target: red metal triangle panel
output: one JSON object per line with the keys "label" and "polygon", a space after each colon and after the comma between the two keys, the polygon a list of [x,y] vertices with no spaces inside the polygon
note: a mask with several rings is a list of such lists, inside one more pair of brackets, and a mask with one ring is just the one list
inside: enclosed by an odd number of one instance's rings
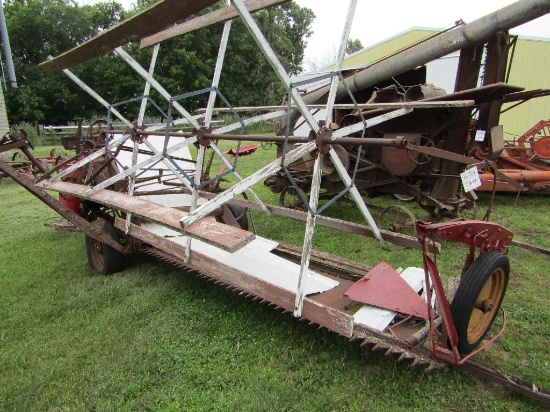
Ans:
{"label": "red metal triangle panel", "polygon": [[377,265],[366,274],[363,278],[358,281],[347,290],[344,295],[355,301],[405,314],[427,319],[428,317],[428,309],[427,304],[422,298],[388,263],[382,262]]}

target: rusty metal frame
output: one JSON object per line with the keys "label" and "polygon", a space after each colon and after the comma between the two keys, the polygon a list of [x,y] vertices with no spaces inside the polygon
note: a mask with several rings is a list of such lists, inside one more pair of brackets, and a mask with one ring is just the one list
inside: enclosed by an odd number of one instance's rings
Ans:
{"label": "rusty metal frame", "polygon": [[[222,22],[227,22],[239,15],[233,6],[228,6],[204,15],[174,26],[144,38],[140,42],[140,47],[143,48],[151,46],[174,37],[179,36],[210,25]],[[256,12],[272,6],[284,3],[291,0],[247,0],[245,5],[250,12]]]}
{"label": "rusty metal frame", "polygon": [[[308,106],[308,100],[302,97],[252,18],[246,4],[241,0],[231,0],[232,8],[236,10],[281,81],[289,91],[289,103],[286,111],[274,108],[268,113],[211,131],[210,125],[216,94],[230,22],[226,23],[206,112],[198,116],[190,115],[153,77],[154,61],[153,57],[148,71],[137,64],[121,47],[129,38],[120,38],[120,34],[147,35],[151,30],[149,26],[133,28],[136,23],[148,20],[144,13],[76,49],[41,65],[45,71],[59,68],[130,128],[121,136],[109,135],[105,146],[85,158],[77,158],[63,166],[58,174],[35,183],[15,175],[18,182],[61,214],[82,225],[87,234],[119,250],[121,246],[94,231],[94,224],[81,221],[55,203],[43,189],[50,189],[92,201],[120,211],[122,216],[114,219],[115,226],[138,244],[143,252],[159,257],[177,265],[199,271],[205,276],[242,294],[266,301],[298,317],[320,325],[349,338],[363,340],[363,344],[386,350],[386,354],[400,354],[399,360],[412,359],[414,364],[425,364],[429,369],[451,364],[474,365],[470,359],[461,359],[457,351],[456,332],[436,263],[429,255],[437,251],[436,238],[448,238],[470,245],[467,264],[473,261],[475,250],[504,250],[511,243],[511,236],[501,227],[484,222],[457,222],[435,225],[417,224],[419,244],[423,251],[425,285],[434,285],[426,288],[429,323],[423,329],[432,336],[433,349],[414,345],[387,332],[379,331],[356,322],[348,309],[354,302],[344,302],[343,293],[357,278],[339,278],[337,286],[325,293],[305,294],[305,286],[311,262],[319,257],[312,249],[312,241],[317,224],[372,236],[382,240],[382,234],[368,218],[369,212],[351,178],[331,145],[346,142],[346,136],[396,117],[403,116],[420,107],[405,104],[382,112],[377,116],[335,131],[330,130],[330,109],[323,124],[317,123]],[[256,240],[253,233],[208,219],[226,204],[238,204],[306,221],[303,249],[293,251],[299,266],[297,288],[292,291],[255,277],[193,246],[191,238],[197,238],[227,253],[235,253]],[[285,114],[290,119],[294,112],[299,112],[311,128],[314,139],[284,150],[282,158],[274,160],[246,178],[238,176],[239,182],[222,193],[208,195],[200,192],[202,167],[208,145],[228,164],[227,159],[209,140],[248,124]],[[183,117],[173,122],[188,121],[195,129],[190,133],[174,132],[170,125],[143,131],[137,130],[132,123],[82,81],[69,71],[69,67],[97,54],[101,42],[113,47],[119,56],[145,79],[145,90],[140,99],[144,111],[149,87],[154,87],[168,103],[169,119],[173,109]],[[303,156],[317,151],[307,214],[269,207],[260,201],[252,202],[240,201],[235,198],[266,177],[286,167]],[[329,156],[345,186],[349,188],[369,225],[355,225],[321,216],[318,206],[321,175],[320,166],[324,155]],[[187,209],[161,205],[135,195],[137,170],[151,170],[156,162],[162,162],[177,179],[179,193],[192,195]],[[133,141],[131,167],[92,187],[62,180],[71,173],[104,156],[111,157],[118,153],[117,147]],[[147,10],[155,23],[172,21],[176,16],[160,16],[161,11],[171,11],[170,6],[184,15],[212,4],[212,0],[190,1],[164,0]],[[356,0],[350,0],[347,23],[342,38],[336,71],[330,74],[329,100],[325,107],[332,108],[338,95],[345,92],[340,67]],[[199,145],[194,174],[184,174],[172,163],[171,153],[195,143]],[[529,0],[535,11],[508,7],[508,11],[524,10],[511,19],[517,22],[550,11],[550,5],[540,0]],[[140,219],[146,223],[153,222],[188,238],[178,242],[142,227]],[[451,351],[438,347],[442,343],[435,340],[435,329],[440,322],[444,324],[451,341]],[[481,20],[460,28],[458,44],[468,43],[468,35],[479,38],[472,31],[483,26]],[[124,194],[107,189],[110,185],[128,179],[133,182]],[[158,131],[164,138],[164,147],[159,150],[147,140]],[[144,144],[150,152],[149,159],[138,162],[139,142]],[[440,317],[431,306],[431,293],[437,296],[442,312]],[[550,399],[550,395],[533,390],[530,396]],[[359,83],[372,81],[368,77],[354,76]],[[288,133],[281,137],[286,146],[294,137],[289,137]],[[471,159],[455,156],[454,161],[470,163]],[[438,42],[449,41],[450,34],[438,36]],[[388,144],[407,146],[406,142],[398,143],[396,139]],[[459,106],[468,111],[470,104],[462,102]],[[392,237],[402,244],[409,239]],[[421,152],[423,148],[411,146],[410,150]],[[248,140],[248,136],[237,136],[236,140]],[[9,169],[0,161],[0,170]],[[525,385],[517,383],[518,388],[525,390]],[[345,265],[345,259],[338,259],[339,264]],[[393,328],[398,328],[402,323],[397,321]],[[327,278],[334,278],[331,272],[327,272]],[[370,71],[376,73],[380,65]],[[488,375],[499,375],[491,370]],[[206,202],[198,204],[199,197]],[[385,68],[392,65],[386,60]],[[457,102],[447,102],[449,107]],[[415,53],[414,47],[407,54]],[[384,76],[392,75],[385,70]],[[359,85],[355,83],[348,91]]]}

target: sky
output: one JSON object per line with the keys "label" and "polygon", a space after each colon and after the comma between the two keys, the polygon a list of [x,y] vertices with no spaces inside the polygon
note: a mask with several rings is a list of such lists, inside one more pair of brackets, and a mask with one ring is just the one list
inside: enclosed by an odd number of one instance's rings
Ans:
{"label": "sky", "polygon": [[[358,0],[351,31],[350,38],[359,39],[364,47],[370,46],[407,30],[414,26],[439,29],[448,27],[456,21],[461,19],[468,23],[515,2],[515,0],[456,0],[450,1],[434,0],[394,1],[390,0],[382,1]],[[326,60],[330,54],[337,50],[341,38],[348,9],[348,1],[340,0],[295,0],[300,6],[310,8],[315,13],[316,18],[313,24],[313,35],[309,38],[306,50],[305,63]],[[510,30],[512,34],[550,39],[550,13],[531,22]],[[130,8],[134,2],[133,0],[117,0],[126,8]],[[92,4],[102,0],[80,0],[80,4]]]}

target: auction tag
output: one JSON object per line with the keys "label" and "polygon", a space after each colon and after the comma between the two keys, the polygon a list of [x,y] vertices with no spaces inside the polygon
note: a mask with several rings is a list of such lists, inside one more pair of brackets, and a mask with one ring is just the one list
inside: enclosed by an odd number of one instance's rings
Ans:
{"label": "auction tag", "polygon": [[460,175],[465,192],[468,192],[473,190],[482,185],[478,173],[477,167],[473,167],[469,169],[460,174]]}
{"label": "auction tag", "polygon": [[485,139],[486,131],[482,130],[477,130],[475,136],[475,141],[479,142],[483,142]]}

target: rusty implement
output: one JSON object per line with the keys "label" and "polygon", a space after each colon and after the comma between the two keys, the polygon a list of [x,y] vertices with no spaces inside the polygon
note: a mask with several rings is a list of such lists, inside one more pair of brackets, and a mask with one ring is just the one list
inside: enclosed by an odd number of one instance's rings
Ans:
{"label": "rusty implement", "polygon": [[[122,132],[112,130],[106,122],[87,144],[76,144],[78,154],[44,173],[36,182],[18,177],[18,182],[55,210],[83,226],[90,265],[97,273],[108,274],[122,270],[122,252],[141,252],[193,271],[241,295],[261,301],[348,338],[433,370],[451,365],[475,368],[471,356],[489,346],[496,339],[489,333],[500,310],[510,271],[510,262],[505,253],[513,234],[497,224],[474,221],[438,223],[416,223],[416,236],[401,235],[380,230],[362,196],[373,187],[424,189],[406,180],[407,173],[391,173],[404,165],[415,169],[429,163],[440,170],[431,188],[439,187],[441,197],[429,195],[441,209],[453,202],[444,203],[441,177],[454,176],[464,165],[477,161],[430,138],[444,130],[451,133],[468,118],[474,107],[518,89],[495,82],[478,91],[469,83],[448,100],[375,102],[369,101],[336,104],[342,76],[341,65],[350,30],[343,30],[336,72],[326,75],[328,99],[321,103],[326,113],[317,120],[309,103],[284,68],[260,30],[243,0],[231,0],[232,6],[289,94],[287,108],[262,108],[252,117],[219,126],[213,120],[215,106],[231,22],[225,22],[211,87],[198,92],[210,95],[205,112],[194,115],[187,110],[185,96],[173,96],[154,77],[154,62],[160,47],[156,45],[148,71],[119,46],[140,37],[148,36],[211,5],[213,1],[179,2],[165,0],[87,43],[41,65],[45,71],[60,70],[107,109],[106,119],[116,118],[128,128]],[[375,267],[312,249],[317,226],[324,226],[374,238],[380,245],[389,242],[419,250],[419,268],[408,267],[400,273],[383,263]],[[143,78],[146,92],[132,100],[140,108],[137,119],[130,119],[128,107],[108,102],[67,68],[113,47],[117,56]],[[305,222],[303,245],[293,248],[262,236],[249,217],[248,208]],[[454,296],[446,291],[435,258],[439,238],[466,244],[466,259],[461,280]],[[514,25],[550,11],[550,5],[539,0],[523,0],[475,23],[473,29],[483,28],[483,40],[503,28],[491,26],[492,20]],[[254,190],[259,183],[282,176],[288,179],[304,206],[303,212],[270,205]],[[296,111],[304,120],[307,130],[303,135],[253,136],[232,133],[246,125],[289,117]],[[244,174],[237,157],[255,151],[257,146],[238,148],[229,157],[218,145],[222,140],[278,143],[278,157],[263,162]],[[361,215],[359,222],[348,222],[323,215],[324,211],[344,196],[355,203]],[[144,112],[148,109],[149,86],[164,100],[154,107],[168,106],[167,115],[160,124],[143,127]],[[549,392],[514,379],[509,387],[548,403]],[[42,194],[48,189],[72,198],[70,209]],[[331,198],[324,204],[319,201],[326,183],[332,184]],[[501,379],[500,372],[485,366],[483,375]],[[223,166],[214,177],[209,159],[214,159]],[[396,130],[396,122],[424,130]],[[357,171],[378,173],[374,179],[359,177]],[[449,141],[462,144],[462,134],[449,137]],[[411,89],[424,97],[430,93],[426,88]],[[348,16],[352,17],[356,1],[350,2]],[[187,133],[175,128],[183,123],[190,129]],[[407,71],[402,65],[391,65],[392,70]],[[8,167],[0,163],[0,168],[11,173]]]}
{"label": "rusty implement", "polygon": [[[481,184],[479,191],[510,192],[520,192],[546,194],[550,193],[550,120],[544,120],[537,123],[515,141],[503,143],[501,152],[495,160],[495,166],[497,173],[491,170],[484,171],[480,176]],[[488,153],[483,151],[476,151],[476,156],[481,159],[487,158]]]}

